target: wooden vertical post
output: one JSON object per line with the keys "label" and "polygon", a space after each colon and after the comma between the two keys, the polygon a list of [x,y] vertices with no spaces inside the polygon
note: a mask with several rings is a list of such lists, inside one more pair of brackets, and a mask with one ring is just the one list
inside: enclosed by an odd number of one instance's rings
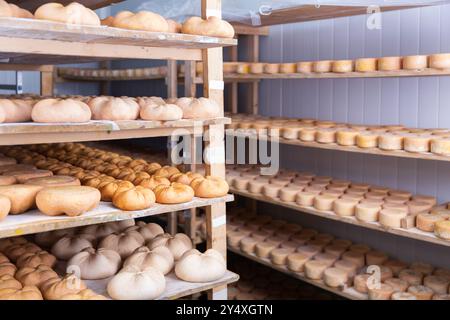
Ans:
{"label": "wooden vertical post", "polygon": [[[109,95],[110,81],[101,81],[100,84],[100,91],[101,95]],[[100,68],[103,69],[110,69],[111,64],[110,61],[101,61],[100,64]]]}
{"label": "wooden vertical post", "polygon": [[43,96],[53,96],[54,94],[54,74],[55,70],[53,65],[50,70],[42,71],[41,70],[40,76],[41,86],[40,94]]}
{"label": "wooden vertical post", "polygon": [[[223,76],[223,52],[222,48],[213,48],[211,49],[204,49],[202,53],[203,67],[203,76],[204,96],[214,100],[221,106],[223,115],[223,91],[224,87]],[[206,166],[206,174],[225,178],[224,125],[212,125],[206,128],[205,135],[206,144],[205,149],[209,156],[209,162]],[[207,245],[208,248],[212,248],[220,252],[226,259],[226,207],[225,203],[221,203],[206,207]],[[202,0],[202,18],[206,18],[210,16],[216,16],[221,18],[221,0]],[[227,285],[214,288],[209,292],[209,297],[213,299],[227,299]]]}
{"label": "wooden vertical post", "polygon": [[196,77],[196,61],[185,61],[185,72],[184,85],[185,89],[183,90],[185,91],[184,95],[187,97],[195,97],[196,95],[196,85],[195,81]]}
{"label": "wooden vertical post", "polygon": [[[177,69],[177,60],[167,60],[167,77],[166,75],[167,94],[168,98],[177,98],[177,82],[178,78]],[[178,225],[177,212],[171,212],[167,214],[167,222],[168,220],[167,229],[168,233],[173,234],[177,233]],[[170,157],[172,149],[172,137],[168,136],[169,152],[169,157]],[[169,158],[169,161],[171,164],[171,158]]]}
{"label": "wooden vertical post", "polygon": [[[230,85],[231,85],[230,96],[231,110],[229,110],[233,113],[238,113],[238,83],[237,81],[233,81]],[[238,48],[237,46],[233,46],[230,48],[231,52],[231,61],[238,61]]]}
{"label": "wooden vertical post", "polygon": [[[251,113],[254,115],[258,115],[259,103],[258,99],[259,95],[259,82],[255,81],[251,83]],[[250,54],[249,61],[254,62],[258,62],[259,60],[259,36],[257,35],[250,35],[251,42],[250,49]]]}

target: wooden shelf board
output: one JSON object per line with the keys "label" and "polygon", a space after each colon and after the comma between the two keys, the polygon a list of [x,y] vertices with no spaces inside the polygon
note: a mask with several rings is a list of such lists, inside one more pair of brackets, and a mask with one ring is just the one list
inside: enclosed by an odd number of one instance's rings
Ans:
{"label": "wooden shelf board", "polygon": [[237,35],[251,35],[264,36],[268,36],[269,34],[269,27],[265,27],[251,26],[240,23],[234,22],[236,23],[231,23],[234,28],[236,36]]}
{"label": "wooden shelf board", "polygon": [[450,241],[439,238],[430,232],[425,232],[415,228],[406,229],[398,228],[388,228],[381,225],[377,222],[364,222],[357,220],[354,216],[342,217],[337,215],[331,211],[320,211],[312,207],[301,206],[293,202],[286,202],[276,199],[269,198],[263,195],[250,193],[250,192],[238,190],[234,188],[230,188],[231,193],[264,202],[280,206],[294,210],[337,221],[344,223],[346,223],[360,227],[366,228],[417,240],[450,247]]}
{"label": "wooden shelf board", "polygon": [[155,204],[148,209],[136,211],[123,211],[114,207],[111,203],[103,202],[95,209],[76,217],[62,216],[47,216],[39,212],[39,210],[34,210],[18,215],[8,215],[5,219],[0,222],[0,238],[4,238],[48,231],[88,225],[129,219],[155,215],[198,207],[208,206],[214,204],[233,201],[233,195],[228,195],[223,197],[207,199],[195,197],[192,201],[185,203],[171,205]]}
{"label": "wooden shelf board", "polygon": [[[201,292],[220,286],[235,282],[239,280],[239,275],[227,270],[223,277],[215,281],[203,283],[193,283],[184,281],[177,278],[173,272],[165,276],[166,282],[166,289],[162,296],[157,299],[162,300],[174,300],[186,296]],[[110,278],[99,280],[85,280],[86,285],[92,290],[109,298],[106,288]]]}
{"label": "wooden shelf board", "polygon": [[228,250],[234,253],[271,268],[293,277],[322,289],[351,300],[367,300],[368,298],[366,294],[362,294],[357,291],[352,287],[342,288],[334,288],[330,287],[325,284],[320,280],[312,280],[307,278],[303,273],[299,273],[291,271],[285,266],[273,265],[269,259],[261,258],[253,254],[248,254],[241,251],[239,249],[228,246]]}
{"label": "wooden shelf board", "polygon": [[265,141],[278,141],[279,143],[304,147],[347,152],[367,154],[382,156],[386,156],[395,157],[417,159],[443,161],[450,161],[450,156],[439,155],[429,152],[409,152],[402,150],[395,150],[391,151],[374,148],[360,148],[356,146],[344,146],[334,143],[326,144],[315,142],[307,142],[299,140],[295,140],[285,139],[281,137],[277,139],[272,139],[267,136],[261,136],[257,137],[253,134],[244,131],[242,132],[234,132],[231,136],[243,138],[244,137],[252,139],[257,139]]}
{"label": "wooden shelf board", "polygon": [[[22,8],[29,10],[33,12],[40,6],[51,1],[47,0],[9,0],[8,3],[13,3],[18,5]],[[124,0],[78,0],[77,2],[82,4],[87,7],[93,9],[97,9],[103,7],[108,6],[112,4],[121,2]],[[73,0],[59,0],[57,2],[65,5],[70,4]]]}
{"label": "wooden shelf board", "polygon": [[395,77],[411,77],[434,76],[450,76],[450,70],[446,69],[444,70],[428,68],[421,70],[409,70],[387,71],[359,72],[336,73],[332,72],[320,73],[312,73],[308,74],[300,73],[283,73],[269,74],[265,73],[259,74],[243,74],[233,73],[227,74],[227,78],[236,80],[265,79],[317,79],[340,78],[372,78]]}
{"label": "wooden shelf board", "polygon": [[226,124],[232,121],[228,118],[216,118],[218,119],[200,120],[194,120],[184,119],[176,121],[168,121],[164,122],[158,121],[133,120],[125,121],[92,121],[85,123],[63,123],[47,124],[28,122],[30,123],[4,123],[0,124],[0,145],[30,144],[35,143],[47,143],[108,140],[134,138],[168,136],[177,131],[184,134],[192,134],[194,130],[202,132],[204,126],[216,124]]}
{"label": "wooden shelf board", "polygon": [[201,60],[201,49],[237,45],[237,40],[204,36],[170,33],[162,33],[130,30],[100,26],[83,26],[38,20],[13,18],[0,18],[0,41],[5,44],[0,47],[0,57],[12,63],[19,63],[38,64],[35,59],[39,59],[39,64],[44,64],[46,55],[55,65],[57,60],[66,64],[75,61],[93,59],[119,59],[123,58],[138,59],[156,59]]}

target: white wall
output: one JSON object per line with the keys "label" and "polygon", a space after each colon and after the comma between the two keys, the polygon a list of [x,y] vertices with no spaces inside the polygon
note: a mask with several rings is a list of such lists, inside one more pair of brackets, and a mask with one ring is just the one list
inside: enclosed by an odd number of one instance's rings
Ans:
{"label": "white wall", "polygon": [[[414,127],[450,127],[450,77],[425,77],[419,78],[292,80],[262,80],[260,90],[260,113],[266,115],[300,117],[306,117],[365,124],[387,124],[398,123]],[[425,54],[439,52],[450,52],[450,5],[382,13],[382,30],[370,30],[366,28],[366,16],[359,16],[271,27],[270,36],[261,39],[261,60],[273,62],[294,62],[302,60],[341,59],[395,55]],[[328,175],[408,190],[417,193],[437,196],[440,202],[450,201],[450,164],[445,162],[415,160],[364,155],[287,146],[282,146],[281,151],[281,162],[284,167],[313,171],[319,174]],[[306,219],[308,223],[320,224],[328,231],[375,245],[407,260],[431,260],[437,264],[450,266],[450,257],[446,248],[403,239],[316,218],[302,214],[294,213],[290,217]]]}

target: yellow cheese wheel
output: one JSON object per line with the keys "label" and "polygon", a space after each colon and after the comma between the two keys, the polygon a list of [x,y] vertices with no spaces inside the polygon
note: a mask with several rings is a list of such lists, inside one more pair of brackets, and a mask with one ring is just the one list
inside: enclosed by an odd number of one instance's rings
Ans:
{"label": "yellow cheese wheel", "polygon": [[309,62],[303,61],[302,62],[298,62],[296,65],[298,74],[299,73],[303,73],[308,74],[306,73],[311,73],[312,71],[313,62]]}
{"label": "yellow cheese wheel", "polygon": [[429,275],[425,277],[423,282],[425,286],[426,286],[433,290],[435,293],[440,294],[446,294],[448,291],[450,280],[449,278],[444,276]]}
{"label": "yellow cheese wheel", "polygon": [[433,153],[441,155],[450,155],[450,138],[433,138],[435,139],[431,139],[430,146],[430,151]]}
{"label": "yellow cheese wheel", "polygon": [[398,278],[389,278],[385,280],[384,283],[389,285],[393,288],[395,292],[405,292],[407,289],[409,285],[406,281]]}
{"label": "yellow cheese wheel", "polygon": [[450,69],[450,54],[448,53],[442,53],[440,54],[433,54],[429,56],[429,66],[430,68],[441,69]]}
{"label": "yellow cheese wheel", "polygon": [[413,294],[416,298],[418,300],[431,300],[433,295],[433,290],[425,286],[421,285],[413,285],[408,288],[407,292]]}
{"label": "yellow cheese wheel", "polygon": [[410,285],[418,285],[422,284],[423,276],[421,272],[410,269],[402,269],[404,270],[400,271],[398,275],[399,279],[401,279],[405,281]]}
{"label": "yellow cheese wheel", "polygon": [[264,71],[264,63],[251,63],[250,66],[250,73],[255,74],[262,74]]}
{"label": "yellow cheese wheel", "polygon": [[307,261],[304,265],[304,270],[305,274],[308,279],[317,280],[323,279],[322,278],[323,274],[326,269],[328,268],[328,264],[324,261],[310,260],[311,261]]}
{"label": "yellow cheese wheel", "polygon": [[302,192],[298,192],[296,196],[296,203],[302,206],[309,206],[307,207],[313,206],[316,195],[315,193],[306,191],[300,191]]}
{"label": "yellow cheese wheel", "polygon": [[415,214],[427,212],[431,209],[433,205],[427,202],[415,200],[412,200],[407,202],[408,210],[409,214]]}
{"label": "yellow cheese wheel", "polygon": [[270,74],[274,74],[279,73],[279,64],[272,63],[268,63],[264,65],[264,72]]}
{"label": "yellow cheese wheel", "polygon": [[339,145],[348,146],[354,146],[356,143],[356,138],[359,134],[359,131],[354,130],[350,129],[344,129],[342,130],[338,130],[336,133],[336,140]]}
{"label": "yellow cheese wheel", "polygon": [[434,232],[436,223],[440,222],[444,222],[445,220],[441,215],[435,214],[421,213],[416,216],[416,227],[420,230],[430,232]]}
{"label": "yellow cheese wheel", "polygon": [[246,63],[239,63],[237,66],[236,70],[238,74],[248,74],[250,70],[250,65]]}
{"label": "yellow cheese wheel", "polygon": [[399,135],[392,134],[386,133],[388,134],[383,134],[379,135],[378,140],[378,147],[383,150],[399,150],[403,149],[403,137]]}
{"label": "yellow cheese wheel", "polygon": [[332,71],[337,73],[341,73],[352,72],[353,70],[353,61],[351,60],[337,60],[332,62]]}
{"label": "yellow cheese wheel", "polygon": [[299,138],[301,141],[310,142],[315,140],[315,137],[317,130],[315,127],[312,127],[308,128],[302,128],[299,133]]}
{"label": "yellow cheese wheel", "polygon": [[376,71],[377,67],[377,59],[375,58],[361,58],[356,60],[355,61],[355,71],[360,72],[369,72]]}
{"label": "yellow cheese wheel", "polygon": [[313,64],[312,68],[313,72],[320,73],[331,72],[332,70],[332,64],[333,62],[329,60],[324,60],[320,61],[317,61],[313,62]]}
{"label": "yellow cheese wheel", "polygon": [[277,249],[273,249],[270,253],[270,259],[273,264],[278,265],[284,265],[287,263],[287,259],[288,255],[294,251],[293,249],[283,248],[275,248]]}
{"label": "yellow cheese wheel", "polygon": [[294,63],[281,63],[279,69],[280,67],[280,73],[288,74],[289,73],[295,73],[296,71],[296,64]]}
{"label": "yellow cheese wheel", "polygon": [[388,259],[388,255],[382,252],[373,250],[368,252],[367,252],[365,256],[366,260],[366,264],[370,266],[371,265],[383,265]]}
{"label": "yellow cheese wheel", "polygon": [[358,202],[357,200],[345,199],[336,199],[333,204],[333,210],[337,215],[342,216],[354,216],[355,214],[355,209]]}
{"label": "yellow cheese wheel", "polygon": [[383,226],[385,227],[400,228],[402,219],[406,218],[407,214],[405,211],[396,209],[382,209],[379,213],[379,223]]}
{"label": "yellow cheese wheel", "polygon": [[404,149],[405,151],[414,152],[429,152],[430,150],[430,135],[419,135],[409,134],[404,136],[403,145],[404,143]]}
{"label": "yellow cheese wheel", "polygon": [[378,145],[378,134],[371,132],[359,132],[356,136],[356,145],[361,148],[376,148]]}
{"label": "yellow cheese wheel", "polygon": [[314,206],[317,210],[324,211],[331,211],[333,208],[333,203],[337,198],[337,197],[329,195],[319,195],[314,198]]}
{"label": "yellow cheese wheel", "polygon": [[331,129],[325,128],[323,129],[321,128],[316,131],[315,140],[316,142],[321,143],[327,144],[336,142],[336,131],[335,129]]}
{"label": "yellow cheese wheel", "polygon": [[410,293],[406,292],[394,292],[391,296],[391,300],[417,300],[416,296]]}
{"label": "yellow cheese wheel", "polygon": [[378,59],[378,70],[381,71],[393,71],[400,70],[402,67],[402,59],[401,57],[397,57],[393,56],[395,57],[382,57]]}
{"label": "yellow cheese wheel", "polygon": [[439,221],[435,223],[434,228],[435,235],[445,240],[450,240],[450,221],[446,220],[444,221]]}
{"label": "yellow cheese wheel", "polygon": [[355,290],[361,293],[368,293],[368,289],[367,284],[369,280],[370,275],[366,274],[358,274],[360,275],[356,275],[353,280]]}
{"label": "yellow cheese wheel", "polygon": [[281,188],[281,186],[273,184],[266,184],[263,188],[263,194],[268,197],[271,198],[278,198],[279,192]]}
{"label": "yellow cheese wheel", "polygon": [[389,267],[392,271],[395,276],[398,276],[400,272],[401,271],[407,268],[407,264],[401,261],[397,260],[388,260],[382,265]]}
{"label": "yellow cheese wheel", "polygon": [[389,285],[382,283],[378,285],[373,286],[375,287],[368,288],[368,296],[369,300],[389,300],[394,292],[393,288]]}
{"label": "yellow cheese wheel", "polygon": [[381,209],[380,205],[365,203],[366,204],[359,203],[355,208],[355,216],[359,221],[368,222],[374,222],[378,220],[378,216]]}
{"label": "yellow cheese wheel", "polygon": [[310,257],[301,253],[290,253],[287,258],[287,266],[289,270],[296,272],[303,272],[304,265],[309,259],[310,261]]}
{"label": "yellow cheese wheel", "polygon": [[352,251],[348,251],[342,254],[342,260],[351,262],[358,266],[359,269],[365,265],[365,257],[363,253]]}
{"label": "yellow cheese wheel", "polygon": [[325,270],[323,274],[323,279],[326,285],[334,288],[344,286],[348,281],[348,275],[344,270],[337,268],[333,267]]}
{"label": "yellow cheese wheel", "polygon": [[258,243],[257,243],[255,247],[255,253],[258,257],[263,258],[268,258],[271,251],[278,247],[276,244],[266,241]]}
{"label": "yellow cheese wheel", "polygon": [[403,69],[410,70],[419,70],[427,68],[428,64],[428,57],[425,55],[415,55],[411,56],[407,56],[403,57],[403,61],[402,63]]}

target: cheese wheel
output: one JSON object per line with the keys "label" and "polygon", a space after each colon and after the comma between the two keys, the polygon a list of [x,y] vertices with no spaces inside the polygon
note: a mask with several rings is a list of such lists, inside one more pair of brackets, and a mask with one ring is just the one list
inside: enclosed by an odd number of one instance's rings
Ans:
{"label": "cheese wheel", "polygon": [[425,55],[415,55],[411,56],[407,56],[403,57],[403,61],[402,63],[403,69],[410,70],[419,70],[427,68],[428,64],[428,57]]}
{"label": "cheese wheel", "polygon": [[273,63],[268,63],[264,65],[264,72],[270,74],[274,74],[279,73],[279,64]]}
{"label": "cheese wheel", "polygon": [[348,281],[348,275],[344,270],[337,268],[333,267],[325,270],[323,274],[323,279],[326,285],[333,288],[344,286]]}
{"label": "cheese wheel", "polygon": [[322,61],[317,61],[313,62],[312,68],[313,72],[320,73],[331,72],[332,70],[332,64],[333,62],[329,60],[324,60]]}
{"label": "cheese wheel", "polygon": [[272,178],[269,181],[269,182],[272,186],[273,185],[280,187],[284,187],[291,182],[291,178],[287,177],[280,177],[276,176],[278,177]]}
{"label": "cheese wheel", "polygon": [[416,296],[410,293],[406,292],[394,292],[391,296],[391,300],[417,300]]}
{"label": "cheese wheel", "polygon": [[337,60],[332,62],[332,71],[337,73],[341,73],[352,72],[353,70],[353,61],[351,60]]}
{"label": "cheese wheel", "polygon": [[241,190],[246,190],[251,179],[246,178],[242,177],[240,177],[234,180],[234,185],[233,185],[236,189]]}
{"label": "cheese wheel", "polygon": [[322,278],[323,274],[326,269],[328,268],[328,264],[324,261],[310,260],[311,261],[307,261],[304,265],[304,270],[305,274],[308,279],[317,280],[323,279]]}
{"label": "cheese wheel", "polygon": [[303,272],[304,270],[304,265],[310,258],[310,257],[301,253],[290,253],[287,257],[286,263],[289,270],[296,272]]}
{"label": "cheese wheel", "polygon": [[416,298],[418,300],[431,300],[433,295],[433,290],[425,286],[421,285],[413,285],[408,288],[407,292],[413,294]]}
{"label": "cheese wheel", "polygon": [[346,193],[342,195],[340,199],[352,200],[358,202],[364,199],[364,192],[363,195],[355,194],[349,193],[351,194]]}
{"label": "cheese wheel", "polygon": [[412,198],[413,201],[425,202],[433,206],[436,205],[437,200],[436,199],[435,197],[430,196],[418,195],[414,195]]}
{"label": "cheese wheel", "polygon": [[281,188],[281,186],[272,184],[266,184],[263,188],[263,195],[264,195],[270,198],[278,198],[279,192]]}
{"label": "cheese wheel", "polygon": [[370,275],[366,274],[358,274],[360,275],[356,275],[353,280],[355,290],[361,293],[368,293],[368,289],[367,285]]}
{"label": "cheese wheel", "polygon": [[250,65],[246,63],[240,63],[238,64],[237,64],[236,68],[236,72],[239,74],[248,74],[250,69]]}
{"label": "cheese wheel", "polygon": [[316,142],[325,144],[334,143],[336,142],[336,130],[332,129],[328,129],[324,128],[326,129],[318,129],[316,132],[315,138]]}
{"label": "cheese wheel", "polygon": [[368,222],[374,222],[378,220],[378,216],[381,209],[379,205],[367,203],[361,203],[355,206],[355,216],[359,221]]}
{"label": "cheese wheel", "polygon": [[242,232],[238,231],[233,231],[227,232],[227,244],[232,247],[234,248],[238,248],[241,240],[242,239],[247,236]]}
{"label": "cheese wheel", "polygon": [[434,228],[435,235],[445,240],[450,240],[450,221],[446,220],[444,221],[439,221],[435,223]]}
{"label": "cheese wheel", "polygon": [[440,294],[447,294],[450,281],[450,278],[443,276],[429,275],[424,278],[423,284],[433,290],[435,293]]}
{"label": "cheese wheel", "polygon": [[387,195],[390,189],[385,187],[376,186],[372,186],[369,188],[370,192],[375,192],[375,193]]}
{"label": "cheese wheel", "polygon": [[280,199],[281,201],[290,202],[295,202],[296,200],[296,196],[299,191],[301,191],[302,190],[297,187],[292,187],[286,186],[288,187],[285,187],[280,190]]}
{"label": "cheese wheel", "polygon": [[401,204],[406,204],[406,203],[408,200],[409,199],[404,197],[398,196],[389,196],[383,199],[386,203]]}
{"label": "cheese wheel", "polygon": [[264,71],[264,63],[251,63],[250,66],[250,73],[255,74],[262,74]]}
{"label": "cheese wheel", "polygon": [[334,238],[334,236],[330,234],[326,233],[317,233],[314,238],[316,240],[325,241],[326,244],[330,243]]}
{"label": "cheese wheel", "polygon": [[397,260],[388,260],[382,265],[389,267],[392,271],[394,275],[394,276],[398,276],[400,272],[402,270],[407,268],[407,264],[401,261]]}
{"label": "cheese wheel", "polygon": [[315,193],[304,191],[300,191],[302,192],[298,192],[296,196],[296,203],[302,206],[313,206],[316,195]]}
{"label": "cheese wheel", "polygon": [[332,255],[337,258],[338,258],[346,251],[346,247],[341,245],[331,244],[329,245],[328,245],[324,248],[324,252],[327,254]]}
{"label": "cheese wheel", "polygon": [[436,223],[445,221],[445,220],[441,215],[437,214],[435,214],[421,213],[416,216],[416,227],[420,230],[430,232],[434,232]]}
{"label": "cheese wheel", "polygon": [[396,135],[388,133],[387,134],[383,134],[379,135],[378,140],[378,147],[383,150],[389,150],[387,151],[394,150],[399,150],[403,149],[403,137],[399,135]]}
{"label": "cheese wheel", "polygon": [[356,189],[352,187],[346,190],[346,194],[349,194],[361,197],[362,198],[363,198],[366,192],[365,190],[357,189]]}
{"label": "cheese wheel", "polygon": [[296,65],[297,71],[299,73],[311,73],[312,71],[313,62],[309,62],[303,61],[302,62],[298,62]]}
{"label": "cheese wheel", "polygon": [[384,253],[379,251],[370,251],[365,254],[366,259],[366,264],[370,266],[371,265],[383,265],[388,259],[388,258],[387,254]]}
{"label": "cheese wheel", "polygon": [[393,56],[395,57],[382,57],[378,59],[378,70],[381,71],[396,71],[401,69],[402,67],[402,59],[401,57],[397,57]]}
{"label": "cheese wheel", "polygon": [[319,195],[314,198],[314,206],[317,210],[324,211],[331,211],[333,208],[333,203],[337,198],[337,197],[329,195]]}
{"label": "cheese wheel", "polygon": [[346,260],[339,260],[335,262],[334,267],[343,270],[347,275],[349,280],[355,276],[357,272],[358,268],[358,267],[354,262]]}
{"label": "cheese wheel", "polygon": [[352,183],[351,186],[352,189],[361,190],[366,192],[370,189],[371,185],[364,183]]}
{"label": "cheese wheel", "polygon": [[314,256],[314,260],[321,261],[326,263],[328,267],[330,267],[336,262],[337,258],[336,256],[328,253],[319,253]]}
{"label": "cheese wheel", "polygon": [[433,296],[432,300],[450,300],[450,294],[437,294],[433,295]]}
{"label": "cheese wheel", "polygon": [[405,151],[414,152],[429,152],[430,150],[430,135],[417,135],[412,134],[408,135],[405,135],[403,140],[404,148]]}
{"label": "cheese wheel", "polygon": [[310,258],[314,257],[317,254],[321,251],[321,247],[308,244],[309,245],[300,246],[297,248],[297,252]]}
{"label": "cheese wheel", "polygon": [[422,262],[414,262],[410,264],[409,268],[415,271],[417,271],[423,274],[424,275],[430,275],[433,273],[434,269],[434,267],[430,264]]}
{"label": "cheese wheel", "polygon": [[247,185],[247,190],[251,193],[257,194],[261,194],[263,190],[263,188],[267,183],[267,181],[260,179],[257,178],[257,179],[250,180]]}
{"label": "cheese wheel", "polygon": [[450,279],[450,270],[442,268],[437,268],[434,272],[433,274],[439,276],[443,276],[447,278],[448,279]]}
{"label": "cheese wheel", "polygon": [[280,67],[280,73],[285,73],[283,74],[290,73],[295,73],[296,71],[296,64],[294,63],[281,63],[279,69]]}
{"label": "cheese wheel", "polygon": [[245,237],[241,239],[239,243],[241,251],[248,254],[252,254],[254,252],[256,245],[258,242],[257,240],[252,237]]}
{"label": "cheese wheel", "polygon": [[363,253],[361,253],[353,251],[348,251],[342,254],[342,260],[351,262],[358,266],[359,269],[365,265],[365,258]]}
{"label": "cheese wheel", "polygon": [[299,132],[299,139],[302,141],[310,142],[315,140],[315,136],[317,131],[317,129],[313,127],[309,128],[302,128]]}
{"label": "cheese wheel", "polygon": [[355,209],[358,204],[358,201],[349,199],[338,199],[334,201],[333,206],[333,210],[337,215],[342,216],[354,216],[355,214]]}
{"label": "cheese wheel", "polygon": [[339,145],[348,146],[352,146],[356,145],[356,138],[359,134],[359,132],[355,130],[349,129],[344,129],[342,130],[338,130],[336,133],[336,140]]}
{"label": "cheese wheel", "polygon": [[364,133],[359,132],[356,136],[355,141],[357,146],[361,148],[376,148],[378,145],[378,134],[370,132],[362,132]]}
{"label": "cheese wheel", "polygon": [[407,282],[408,282],[409,285],[420,285],[422,282],[423,276],[421,272],[410,269],[402,269],[404,270],[400,271],[398,275],[399,279],[401,279]]}
{"label": "cheese wheel", "polygon": [[295,251],[298,246],[298,243],[294,241],[289,240],[282,242],[280,245],[281,248],[284,248],[289,249],[293,251]]}
{"label": "cheese wheel", "polygon": [[389,285],[382,283],[378,285],[376,285],[368,288],[368,296],[369,300],[389,300],[394,292],[394,289]]}
{"label": "cheese wheel", "polygon": [[402,219],[406,218],[407,214],[404,210],[396,209],[382,209],[379,213],[379,222],[382,226],[396,228],[400,228]]}
{"label": "cheese wheel", "polygon": [[375,58],[361,58],[355,60],[355,71],[360,72],[369,72],[376,71],[377,67],[377,59]]}
{"label": "cheese wheel", "polygon": [[273,264],[278,265],[286,265],[288,255],[292,253],[294,251],[293,249],[283,248],[274,248],[270,253],[270,259]]}
{"label": "cheese wheel", "polygon": [[360,253],[364,255],[368,252],[372,250],[371,249],[369,246],[362,244],[354,244],[349,247],[349,250],[355,252]]}
{"label": "cheese wheel", "polygon": [[450,54],[448,53],[442,53],[440,54],[433,54],[429,56],[429,66],[430,68],[441,69],[450,69]]}
{"label": "cheese wheel", "polygon": [[347,248],[349,248],[352,244],[353,243],[349,240],[345,239],[334,239],[332,242],[333,245],[336,245],[341,246]]}
{"label": "cheese wheel", "polygon": [[421,213],[428,212],[432,207],[432,205],[426,202],[425,202],[414,200],[407,202],[408,209],[408,213],[411,214],[415,215],[419,213]]}
{"label": "cheese wheel", "polygon": [[[255,239],[257,242],[261,242],[268,238],[270,235],[270,233],[260,230],[256,231],[251,233],[251,237]],[[228,228],[228,223],[227,226]]]}
{"label": "cheese wheel", "polygon": [[267,241],[261,242],[256,244],[255,249],[255,253],[258,257],[263,258],[268,258],[271,251],[278,247],[279,246],[275,244]]}
{"label": "cheese wheel", "polygon": [[384,280],[384,283],[389,285],[393,288],[395,292],[405,292],[409,286],[408,282],[407,282],[404,280],[397,278],[388,278]]}
{"label": "cheese wheel", "polygon": [[296,234],[295,234],[291,236],[290,241],[294,242],[298,245],[297,246],[305,245],[306,243],[310,238],[308,235]]}
{"label": "cheese wheel", "polygon": [[447,138],[439,138],[431,139],[430,144],[430,151],[433,153],[440,155],[446,155],[444,156],[450,155],[450,138],[445,137]]}
{"label": "cheese wheel", "polygon": [[281,136],[286,139],[290,140],[294,140],[299,138],[299,132],[300,132],[302,128],[296,127],[287,127],[282,129]]}

